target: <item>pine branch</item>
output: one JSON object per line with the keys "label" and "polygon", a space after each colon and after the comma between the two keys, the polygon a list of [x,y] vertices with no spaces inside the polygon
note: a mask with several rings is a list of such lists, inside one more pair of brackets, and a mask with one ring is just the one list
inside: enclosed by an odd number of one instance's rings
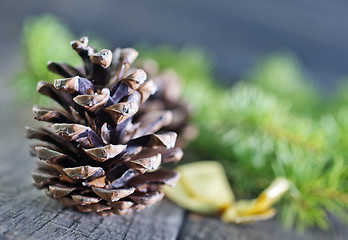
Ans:
{"label": "pine branch", "polygon": [[323,102],[318,90],[309,76],[301,67],[299,60],[293,55],[289,53],[277,53],[266,57],[260,61],[256,65],[247,75],[246,79],[258,86],[268,93],[272,94],[291,104],[292,111],[309,116],[317,115],[322,113],[322,107],[318,105]]}
{"label": "pine branch", "polygon": [[[214,154],[214,158],[222,159],[233,182],[233,188],[237,193],[247,196],[261,190],[276,177],[283,176],[293,182],[292,190],[283,202],[282,209],[284,224],[289,227],[295,225],[299,231],[307,227],[317,226],[327,229],[329,222],[326,212],[338,212],[343,213],[347,211],[347,206],[345,202],[348,196],[343,187],[344,180],[343,161],[332,155],[332,150],[328,148],[327,135],[321,126],[309,118],[300,118],[292,114],[280,99],[270,95],[258,88],[251,85],[239,84],[217,102],[213,103],[215,112],[210,112],[211,116],[205,116],[206,122],[211,122],[210,126],[206,126],[198,139],[196,148],[202,151],[207,150],[203,154]],[[213,138],[209,148],[207,139],[215,135],[221,138]],[[323,192],[331,192],[336,194],[323,194]],[[338,194],[342,198],[335,198]],[[345,219],[348,215],[343,214]]]}
{"label": "pine branch", "polygon": [[[218,159],[223,162],[236,193],[244,197],[253,196],[271,182],[275,177],[284,176],[292,180],[292,189],[280,205],[282,221],[287,228],[295,226],[299,230],[303,230],[308,227],[317,226],[326,229],[329,225],[328,212],[343,220],[347,219],[347,189],[343,187],[347,180],[346,169],[342,154],[348,149],[348,140],[341,139],[348,134],[341,135],[344,129],[348,129],[348,117],[345,124],[343,116],[348,116],[341,113],[338,118],[330,114],[323,99],[320,99],[318,92],[300,70],[300,66],[294,58],[288,55],[276,55],[258,65],[248,79],[256,85],[246,84],[235,85],[230,92],[226,93],[212,81],[212,75],[203,68],[188,65],[188,69],[198,74],[205,71],[205,75],[200,82],[190,75],[186,79],[184,65],[176,69],[186,81],[186,96],[198,111],[194,120],[199,127],[201,133],[191,148],[205,159]],[[183,63],[190,59],[190,54],[182,51],[178,54],[169,48],[157,48],[154,52],[148,51],[150,56],[162,63],[171,62],[160,66],[164,68],[176,63]],[[175,56],[164,61],[166,55]],[[304,115],[300,118],[297,114]]]}

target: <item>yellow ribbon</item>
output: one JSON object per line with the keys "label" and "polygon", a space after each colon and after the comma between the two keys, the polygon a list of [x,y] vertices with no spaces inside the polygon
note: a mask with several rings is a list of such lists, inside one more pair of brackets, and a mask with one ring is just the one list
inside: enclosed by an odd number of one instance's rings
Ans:
{"label": "yellow ribbon", "polygon": [[168,187],[164,189],[167,197],[180,206],[194,212],[211,215],[216,214],[221,214],[221,217],[224,222],[245,223],[261,220],[269,219],[276,214],[276,210],[272,207],[282,196],[289,188],[289,183],[286,178],[280,177],[274,180],[269,187],[262,192],[257,199],[249,200],[242,200],[236,201],[234,195],[230,186],[223,167],[219,162],[211,161],[200,161],[179,166],[176,170],[180,173],[181,177],[176,187],[172,188]]}

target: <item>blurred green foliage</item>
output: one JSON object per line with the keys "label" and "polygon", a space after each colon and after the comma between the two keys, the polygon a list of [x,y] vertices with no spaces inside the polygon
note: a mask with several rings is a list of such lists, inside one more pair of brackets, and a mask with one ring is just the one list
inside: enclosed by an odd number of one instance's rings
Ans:
{"label": "blurred green foliage", "polygon": [[224,165],[235,193],[241,197],[253,197],[268,185],[275,177],[284,176],[292,182],[291,190],[282,200],[279,207],[284,226],[290,228],[294,226],[299,230],[316,226],[327,230],[329,226],[328,212],[348,223],[347,161],[348,145],[348,109],[343,106],[348,103],[348,86],[340,88],[334,99],[325,99],[302,70],[300,64],[294,56],[288,53],[271,55],[262,60],[249,73],[245,79],[226,90],[215,81],[211,71],[211,65],[207,57],[191,49],[183,49],[179,51],[173,48],[160,46],[156,48],[141,48],[141,56],[149,57],[159,61],[161,69],[172,68],[185,80],[185,91],[184,95],[195,108],[194,122],[199,126],[200,134],[187,151],[192,151],[202,159],[220,160]]}
{"label": "blurred green foliage", "polygon": [[[70,42],[75,39],[74,35],[71,30],[58,19],[51,15],[48,14],[37,17],[30,17],[24,21],[21,39],[22,63],[21,69],[14,77],[13,82],[18,92],[19,100],[23,100],[34,99],[40,102],[46,102],[51,100],[47,97],[38,95],[35,90],[38,81],[42,80],[47,81],[52,81],[59,76],[47,70],[47,64],[49,61],[58,62],[65,62],[71,65],[78,65],[82,64],[81,58],[71,49]],[[102,45],[100,39],[93,38],[91,44],[97,48]]]}
{"label": "blurred green foliage", "polygon": [[284,53],[280,54],[274,54],[267,57],[267,60],[261,60],[247,76],[247,80],[262,88],[263,90],[280,98],[284,101],[288,101],[291,106],[292,110],[298,113],[309,115],[312,115],[316,113],[317,107],[320,102],[319,91],[309,78],[304,71],[302,71],[300,63],[297,61],[296,57],[289,53]]}
{"label": "blurred green foliage", "polygon": [[[22,64],[20,72],[14,76],[14,81],[20,99],[25,100],[31,99],[38,96],[35,91],[38,80],[53,81],[56,75],[48,71],[47,64],[49,61],[53,61],[57,62],[66,61],[70,64],[79,64],[81,61],[78,55],[73,51],[71,51],[70,41],[74,38],[70,30],[57,19],[49,14],[38,17],[32,17],[24,21],[22,33]],[[41,98],[40,101],[47,101],[48,98]]]}
{"label": "blurred green foliage", "polygon": [[[289,54],[275,54],[264,59],[239,82],[229,89],[219,85],[212,73],[212,65],[207,56],[199,50],[192,48],[177,49],[169,46],[161,46],[137,45],[137,49],[140,53],[140,60],[151,58],[157,60],[160,69],[172,68],[182,77],[184,84],[184,96],[194,108],[193,120],[200,130],[200,135],[187,150],[190,155],[202,159],[220,160],[224,165],[235,193],[241,197],[253,197],[271,183],[276,177],[283,176],[291,180],[291,189],[280,203],[279,207],[284,225],[289,228],[295,226],[300,230],[315,226],[325,229],[329,227],[328,212],[336,217],[348,222],[348,170],[348,84],[343,84],[331,99],[323,98],[318,89],[308,79],[295,57]],[[18,91],[26,97],[36,96],[35,87],[38,80],[51,80],[55,77],[46,70],[47,61],[66,61],[70,64],[80,64],[76,54],[68,44],[74,38],[69,30],[54,17],[46,15],[30,19],[25,22],[23,32],[23,70],[16,78]]]}

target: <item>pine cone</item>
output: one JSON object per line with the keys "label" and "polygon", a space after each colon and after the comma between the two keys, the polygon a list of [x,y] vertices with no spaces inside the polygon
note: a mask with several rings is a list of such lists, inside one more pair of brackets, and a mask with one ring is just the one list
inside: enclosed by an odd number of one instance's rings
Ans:
{"label": "pine cone", "polygon": [[133,48],[116,49],[114,53],[105,49],[98,52],[88,45],[88,39],[84,37],[71,43],[72,47],[81,57],[84,63],[83,67],[76,68],[64,63],[48,63],[48,69],[59,74],[66,79],[56,79],[53,84],[46,82],[39,82],[37,89],[39,93],[46,95],[59,103],[62,108],[51,109],[35,106],[33,110],[35,119],[52,123],[51,125],[36,129],[27,127],[27,137],[45,142],[34,145],[34,151],[40,160],[36,171],[32,174],[37,187],[45,190],[48,195],[59,200],[66,206],[74,206],[79,210],[85,212],[97,212],[103,215],[132,213],[161,200],[164,195],[162,189],[163,184],[174,186],[179,177],[178,173],[170,169],[160,168],[161,164],[179,161],[183,154],[181,148],[175,148],[177,133],[163,130],[165,126],[171,126],[173,119],[173,111],[168,110],[150,109],[143,110],[144,104],[148,98],[156,92],[157,88],[153,80],[148,79],[145,71],[141,69],[132,69],[131,65],[139,54]]}
{"label": "pine cone", "polygon": [[173,112],[173,120],[167,125],[163,127],[163,130],[176,132],[178,135],[177,142],[177,146],[184,147],[199,134],[195,126],[189,124],[191,114],[191,110],[186,102],[182,100],[181,95],[182,89],[181,80],[174,70],[169,69],[159,72],[157,62],[151,59],[147,59],[138,64],[139,67],[145,70],[147,76],[153,80],[158,88],[155,94],[151,96],[144,104],[140,112],[140,113],[157,110],[163,111],[166,110]]}

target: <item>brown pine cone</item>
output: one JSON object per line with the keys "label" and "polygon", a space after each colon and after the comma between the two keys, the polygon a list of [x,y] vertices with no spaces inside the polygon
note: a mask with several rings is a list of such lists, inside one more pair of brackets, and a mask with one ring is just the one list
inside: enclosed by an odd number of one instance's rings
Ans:
{"label": "brown pine cone", "polygon": [[132,48],[116,49],[114,53],[105,49],[98,52],[88,45],[88,39],[84,37],[71,43],[72,47],[81,57],[84,63],[83,67],[76,68],[64,63],[49,63],[48,68],[52,71],[59,74],[66,79],[56,79],[54,84],[46,82],[39,82],[37,89],[39,93],[46,95],[59,103],[62,108],[51,109],[35,106],[33,110],[35,119],[52,123],[51,125],[36,129],[27,127],[27,138],[36,139],[43,141],[33,147],[40,160],[36,171],[32,174],[37,187],[45,190],[48,195],[59,200],[66,206],[74,206],[79,210],[85,212],[97,212],[103,215],[132,213],[161,200],[164,195],[161,188],[164,184],[175,185],[179,177],[178,173],[170,169],[160,168],[162,164],[179,161],[183,154],[181,149],[175,147],[177,133],[165,131],[165,127],[173,124],[174,111],[165,109],[143,109],[148,98],[156,92],[157,88],[155,82],[147,78],[146,72],[141,69],[134,69],[130,67],[138,56],[138,52]]}

